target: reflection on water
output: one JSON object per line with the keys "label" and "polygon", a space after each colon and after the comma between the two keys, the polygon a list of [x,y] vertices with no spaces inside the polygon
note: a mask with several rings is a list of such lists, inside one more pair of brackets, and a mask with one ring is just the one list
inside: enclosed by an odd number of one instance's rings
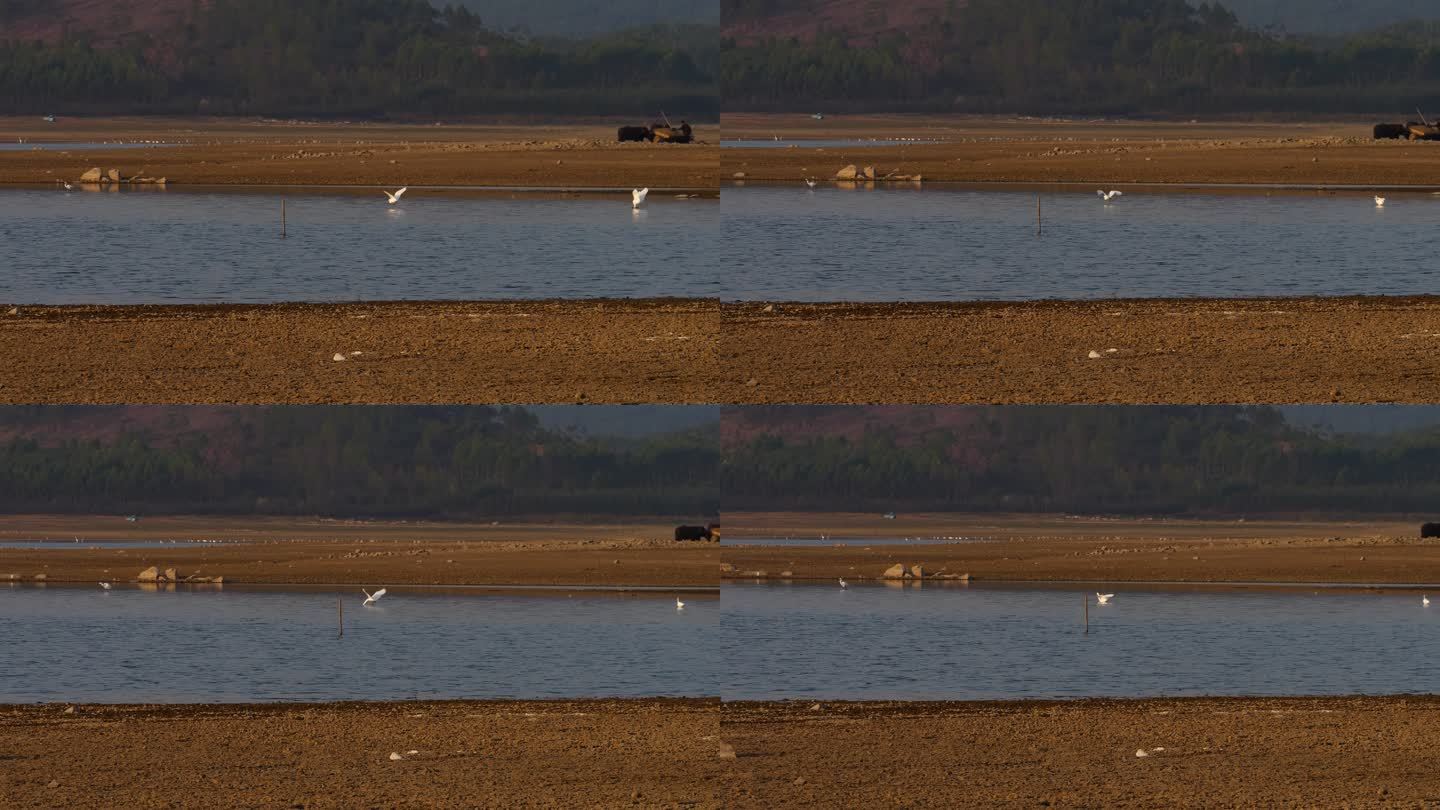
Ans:
{"label": "reflection on water", "polygon": [[291,195],[285,206],[286,238],[281,239],[281,193],[189,192],[151,188],[115,193],[29,189],[0,192],[0,252],[7,270],[0,278],[0,302],[42,304],[207,303],[580,297],[717,296],[720,284],[719,207],[713,200],[676,200],[654,195],[643,212],[633,212],[628,195],[562,199],[523,194],[477,197],[412,189],[400,205],[389,206],[382,194]]}
{"label": "reflection on water", "polygon": [[[723,589],[719,659],[727,663],[722,696],[726,699],[989,699],[1219,695],[1311,695],[1433,692],[1433,663],[1440,651],[1440,599],[1425,608],[1418,593],[1216,592],[1106,588],[1117,593],[1110,605],[1097,606],[1094,594],[1075,590],[944,585],[852,584],[844,590],[836,584],[727,584]],[[1090,625],[1086,635],[1083,620],[1087,601]]]}
{"label": "reflection on water", "polygon": [[717,695],[712,633],[719,613],[719,601],[690,595],[682,612],[670,597],[475,595],[423,595],[393,590],[375,606],[363,607],[359,588],[343,588],[345,637],[337,638],[337,596],[333,593],[238,590],[219,588],[144,591],[0,586],[0,630],[5,652],[0,658],[0,701],[174,702],[450,698],[557,698],[590,696]]}
{"label": "reflection on water", "polygon": [[823,184],[813,192],[797,181],[794,185],[727,187],[721,195],[728,260],[723,297],[733,300],[995,300],[1205,296],[1212,297],[1365,294],[1432,294],[1440,284],[1440,267],[1416,253],[1416,245],[1427,245],[1440,212],[1440,197],[1391,194],[1389,206],[1378,210],[1368,194],[1128,194],[1112,204],[1103,204],[1092,189],[1043,194],[1043,236],[1037,238],[1035,192],[923,189],[912,186]]}

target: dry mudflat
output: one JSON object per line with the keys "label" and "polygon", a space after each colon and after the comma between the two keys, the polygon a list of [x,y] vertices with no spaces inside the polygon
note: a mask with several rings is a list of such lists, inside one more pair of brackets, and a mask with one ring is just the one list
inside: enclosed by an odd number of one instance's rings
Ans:
{"label": "dry mudflat", "polygon": [[0,311],[0,404],[107,404],[528,403],[694,403],[719,401],[717,364],[719,309],[715,300],[627,300],[173,306],[22,306]]}
{"label": "dry mudflat", "polygon": [[807,403],[874,404],[1374,403],[1380,402],[1425,403],[1440,401],[1440,297],[1353,297],[1341,298],[1055,301],[1004,303],[733,303],[723,305],[721,347],[723,386],[735,404]]}
{"label": "dry mudflat", "polygon": [[720,807],[719,704],[717,699],[645,700],[501,701],[311,704],[132,706],[62,706],[0,706],[0,794],[11,807],[195,806],[341,808],[366,807]]}
{"label": "dry mudflat", "polygon": [[77,181],[89,168],[118,169],[122,177],[164,178],[168,185],[294,185],[415,187],[454,186],[681,189],[714,195],[717,186],[718,126],[698,125],[694,145],[616,143],[616,127],[629,121],[421,125],[188,118],[63,118],[53,125],[31,118],[0,118],[0,129],[39,148],[47,143],[148,144],[142,148],[106,146],[90,149],[40,149],[0,151],[0,181],[7,183],[53,183],[58,180]]}
{"label": "dry mudflat", "polygon": [[[118,517],[22,516],[7,520],[0,532],[0,547],[8,540],[60,540],[47,548],[0,549],[0,582],[51,583],[131,582],[147,567],[174,568],[178,577],[223,578],[223,585],[360,586],[532,585],[551,586],[628,586],[706,588],[718,585],[719,544],[672,541],[673,524],[592,525],[536,524],[498,525],[215,518],[144,518],[132,524]],[[138,548],[73,548],[64,540],[205,540],[218,542],[190,546],[154,545]]]}
{"label": "dry mudflat", "polygon": [[1440,719],[1440,701],[1429,697],[1357,697],[980,703],[725,703],[721,730],[736,753],[724,775],[722,800],[730,807],[820,806],[1148,808],[1163,807],[1433,807],[1440,799],[1440,777],[1431,765],[1434,730]]}
{"label": "dry mudflat", "polygon": [[[926,182],[1025,183],[1348,185],[1375,188],[1403,186],[1440,187],[1440,142],[1373,141],[1370,122],[1192,122],[1025,119],[970,116],[863,115],[830,117],[818,122],[805,115],[725,114],[724,138],[778,140],[773,147],[722,149],[721,178],[732,183],[743,172],[743,182],[798,182],[807,177],[830,178],[846,165],[874,166],[878,175],[921,175]],[[890,140],[903,137],[920,141],[892,146],[805,146],[812,139]]]}
{"label": "dry mudflat", "polygon": [[[722,548],[722,577],[729,579],[881,579],[893,565],[920,566],[924,579],[968,576],[974,582],[1303,583],[1403,584],[1440,582],[1440,543],[1418,539],[1419,522],[1364,520],[1285,520],[1239,521],[1103,519],[1032,516],[914,515],[887,522],[868,515],[848,515],[728,513],[726,546]],[[823,537],[834,538],[913,538],[910,542],[792,547],[745,545],[746,537]]]}

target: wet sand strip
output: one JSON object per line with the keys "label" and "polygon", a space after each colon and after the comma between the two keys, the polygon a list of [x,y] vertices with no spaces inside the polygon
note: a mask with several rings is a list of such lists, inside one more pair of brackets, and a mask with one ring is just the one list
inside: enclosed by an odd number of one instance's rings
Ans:
{"label": "wet sand strip", "polygon": [[1311,807],[1432,806],[1440,795],[1440,775],[1429,766],[1440,701],[1432,697],[1349,697],[1327,698],[1096,700],[950,703],[866,702],[725,703],[722,725],[725,740],[736,752],[725,774],[723,799],[728,807],[825,806],[1107,807],[1112,808],[1278,806]]}
{"label": "wet sand strip", "polygon": [[736,404],[786,403],[887,404],[1172,404],[1381,402],[1428,403],[1440,400],[1440,297],[1346,297],[1342,298],[1204,299],[934,303],[725,303],[722,330],[724,389]]}
{"label": "wet sand strip", "polygon": [[0,404],[136,404],[173,403],[296,404],[701,403],[718,401],[718,303],[701,299],[612,300],[176,306],[22,306],[0,310]]}
{"label": "wet sand strip", "polygon": [[106,807],[152,805],[160,798],[183,805],[315,807],[444,806],[451,807],[580,806],[719,807],[719,702],[713,699],[647,699],[639,700],[509,701],[143,706],[77,706],[67,715],[65,705],[0,706],[0,793],[14,806]]}

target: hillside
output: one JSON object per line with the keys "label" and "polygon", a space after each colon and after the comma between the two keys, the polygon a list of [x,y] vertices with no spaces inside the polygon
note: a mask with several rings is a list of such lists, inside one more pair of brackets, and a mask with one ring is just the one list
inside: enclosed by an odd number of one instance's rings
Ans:
{"label": "hillside", "polygon": [[1432,0],[1222,0],[1223,5],[1235,12],[1244,24],[1257,28],[1275,28],[1295,34],[1346,34],[1372,30],[1411,20],[1440,20],[1440,5]]}
{"label": "hillside", "polygon": [[0,0],[0,95],[8,112],[84,114],[184,113],[367,118],[522,113],[601,115],[653,115],[656,109],[685,110],[692,119],[714,114],[717,107],[714,72],[719,65],[714,29],[674,26],[632,30],[580,40],[531,40],[499,33],[464,8],[436,9],[424,0]]}
{"label": "hillside", "polygon": [[[1426,513],[1440,503],[1440,429],[1435,426],[1381,433],[1339,434],[1298,427],[1271,407],[899,407],[757,407],[727,409],[722,431],[722,491],[726,510],[1062,512],[1120,514]],[[1378,412],[1372,425],[1404,423],[1409,417]]]}
{"label": "hillside", "polygon": [[1440,59],[1435,58],[1435,30],[1418,21],[1343,38],[1301,39],[1252,28],[1223,6],[1175,0],[915,0],[893,4],[848,0],[722,0],[721,93],[726,109],[794,112],[820,108],[835,112],[937,111],[1061,115],[1243,113],[1291,111],[1350,115],[1427,106],[1440,99]]}
{"label": "hillside", "polygon": [[[519,30],[538,36],[585,37],[660,24],[719,24],[719,16],[716,0],[548,0],[538,3],[528,0],[458,0],[458,2],[479,16],[489,28],[502,31]],[[431,0],[439,8],[457,0]]]}
{"label": "hillside", "polygon": [[0,409],[0,513],[129,513],[139,506],[157,513],[431,517],[463,519],[509,514],[692,514],[718,511],[718,440],[715,430],[674,423],[682,431],[618,437],[597,432],[585,436],[546,426],[534,413],[517,407],[87,407],[31,406]]}

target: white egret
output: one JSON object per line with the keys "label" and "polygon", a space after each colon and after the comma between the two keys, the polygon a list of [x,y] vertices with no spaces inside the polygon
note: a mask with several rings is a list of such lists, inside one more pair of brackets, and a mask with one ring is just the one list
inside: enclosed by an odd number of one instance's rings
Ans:
{"label": "white egret", "polygon": [[683,610],[685,607],[685,602],[678,597],[676,599],[676,610]]}
{"label": "white egret", "polygon": [[1114,190],[1107,192],[1103,190],[1097,190],[1097,194],[1104,202],[1109,203],[1114,199],[1123,196],[1123,192],[1118,190]]}
{"label": "white egret", "polygon": [[386,594],[386,589],[382,588],[371,594],[367,592],[362,587],[362,593],[365,593],[366,598],[363,604],[367,606],[377,602],[380,598]]}
{"label": "white egret", "polygon": [[818,181],[812,178],[806,178],[805,182],[810,189],[816,188],[818,184]]}
{"label": "white egret", "polygon": [[839,585],[841,589],[847,589],[847,584],[843,577],[839,579]]}
{"label": "white egret", "polygon": [[98,584],[102,589],[107,591],[111,589],[112,585],[108,582],[99,582]]}
{"label": "white egret", "polygon": [[649,191],[648,187],[641,189],[636,189],[632,190],[632,208],[637,209],[643,206],[648,195]]}
{"label": "white egret", "polygon": [[395,205],[399,203],[401,198],[408,190],[408,186],[393,193],[391,193],[382,189],[382,192],[387,196],[389,205]]}
{"label": "white egret", "polygon": [[1097,592],[1096,595],[1098,604],[1105,605],[1103,604],[1108,604],[1115,594],[1113,593],[1106,594]]}
{"label": "white egret", "polygon": [[1429,607],[1430,601],[1428,595],[1422,595],[1422,605]]}
{"label": "white egret", "polygon": [[1376,207],[1380,208],[1384,208],[1387,202],[1387,198],[1379,195],[1375,195],[1374,200]]}

